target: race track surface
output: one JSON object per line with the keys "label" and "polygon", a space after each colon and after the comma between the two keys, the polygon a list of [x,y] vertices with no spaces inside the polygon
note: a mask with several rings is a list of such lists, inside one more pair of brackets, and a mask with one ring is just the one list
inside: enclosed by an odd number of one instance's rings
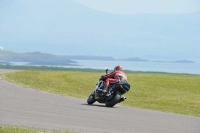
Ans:
{"label": "race track surface", "polygon": [[[80,133],[200,133],[200,118],[198,117],[170,114],[161,112],[125,107],[118,105],[112,108],[105,107],[105,105],[96,103],[93,105],[87,105],[86,100],[64,96],[57,95],[35,90],[28,88],[24,88],[7,82],[0,79],[0,126],[8,126],[27,127],[39,129],[48,129],[59,130],[66,131],[64,130],[72,131]],[[9,70],[0,70],[0,74],[10,72]]]}

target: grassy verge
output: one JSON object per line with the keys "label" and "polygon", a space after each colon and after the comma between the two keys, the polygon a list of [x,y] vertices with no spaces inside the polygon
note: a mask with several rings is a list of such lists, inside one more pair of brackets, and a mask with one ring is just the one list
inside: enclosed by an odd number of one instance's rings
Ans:
{"label": "grassy verge", "polygon": [[[132,107],[161,111],[180,114],[196,116],[200,117],[200,76],[194,75],[168,74],[134,73],[128,73],[128,79],[131,86],[130,92],[124,95],[128,98],[127,101],[121,103],[122,105]],[[7,80],[14,83],[27,87],[58,94],[80,98],[87,99],[90,93],[94,91],[95,85],[98,81],[99,77],[105,73],[103,72],[92,72],[70,71],[32,71],[24,71],[3,75],[3,79]]]}
{"label": "grassy verge", "polygon": [[8,127],[0,127],[0,133],[73,133],[75,132],[61,131],[52,131],[42,130],[38,130],[34,129],[36,130],[32,129],[22,128]]}

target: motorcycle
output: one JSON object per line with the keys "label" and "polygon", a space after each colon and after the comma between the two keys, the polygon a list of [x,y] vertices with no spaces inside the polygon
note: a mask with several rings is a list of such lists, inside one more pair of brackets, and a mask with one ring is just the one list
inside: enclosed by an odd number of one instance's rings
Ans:
{"label": "motorcycle", "polygon": [[[94,92],[91,93],[87,100],[87,103],[90,105],[92,105],[94,102],[105,103],[106,106],[108,107],[112,107],[116,105],[116,104],[126,100],[126,97],[123,97],[121,96],[130,90],[130,85],[127,83],[118,83],[112,84],[108,87],[108,91],[107,92],[103,92],[102,89],[104,88],[105,84],[105,80],[104,80],[101,78],[100,78],[98,83],[96,84],[96,88]],[[106,73],[107,75],[108,73],[108,69],[105,69]]]}

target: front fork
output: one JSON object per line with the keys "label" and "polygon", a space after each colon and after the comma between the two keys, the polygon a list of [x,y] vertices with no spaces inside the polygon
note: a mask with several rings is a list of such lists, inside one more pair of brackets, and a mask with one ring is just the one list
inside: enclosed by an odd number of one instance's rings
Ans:
{"label": "front fork", "polygon": [[98,90],[95,90],[94,95],[96,100],[99,99],[99,95],[97,91]]}

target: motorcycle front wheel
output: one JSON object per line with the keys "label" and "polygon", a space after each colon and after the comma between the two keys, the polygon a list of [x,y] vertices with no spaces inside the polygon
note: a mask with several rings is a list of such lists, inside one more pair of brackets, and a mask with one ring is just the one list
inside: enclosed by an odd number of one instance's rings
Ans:
{"label": "motorcycle front wheel", "polygon": [[112,107],[117,104],[120,100],[121,96],[121,93],[118,91],[117,90],[115,94],[112,95],[115,95],[111,98],[113,99],[106,100],[105,104],[106,104],[107,107]]}
{"label": "motorcycle front wheel", "polygon": [[88,97],[87,102],[87,103],[91,105],[92,104],[96,101],[95,96],[95,92],[94,92]]}

